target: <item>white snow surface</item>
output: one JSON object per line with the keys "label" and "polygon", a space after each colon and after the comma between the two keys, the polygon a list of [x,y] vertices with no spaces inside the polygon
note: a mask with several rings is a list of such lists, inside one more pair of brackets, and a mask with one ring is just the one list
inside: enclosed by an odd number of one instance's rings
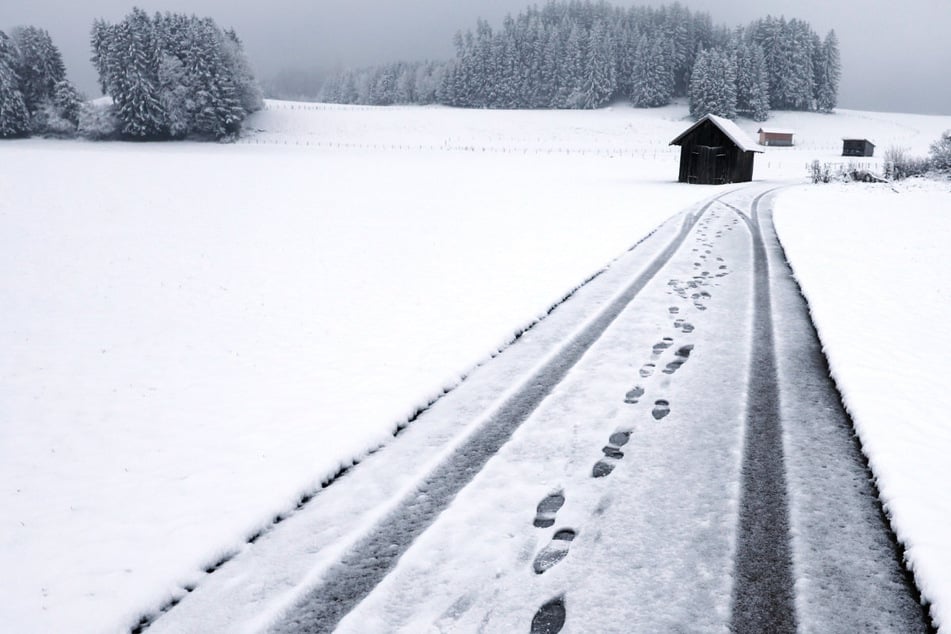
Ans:
{"label": "white snow surface", "polygon": [[[105,632],[126,630],[207,577],[203,569],[230,554],[339,470],[390,440],[397,426],[512,339],[513,335],[679,210],[722,190],[675,184],[679,151],[666,143],[689,125],[683,105],[646,111],[620,107],[591,112],[462,111],[444,108],[369,108],[271,102],[251,123],[252,133],[238,145],[176,144],[140,145],[29,140],[0,143],[0,475],[0,624],[14,632]],[[887,503],[936,615],[946,615],[951,602],[951,566],[940,534],[951,513],[938,503],[951,479],[937,464],[918,470],[925,457],[947,455],[948,391],[923,387],[946,376],[940,328],[951,308],[939,295],[942,260],[920,260],[941,248],[948,225],[925,226],[903,260],[882,257],[917,226],[904,204],[861,226],[868,234],[830,267],[828,254],[789,252],[799,276],[815,257],[825,277],[801,276],[808,295],[814,286],[861,294],[859,303],[831,303],[827,317],[809,295],[840,385],[857,420]],[[797,130],[796,148],[769,148],[756,159],[756,178],[801,180],[809,160],[840,161],[842,135],[855,134],[923,154],[951,118],[842,111],[834,116],[778,112],[770,122]],[[782,194],[777,222],[781,238],[796,242],[793,225],[839,227],[836,214],[809,211],[809,220],[790,220],[803,204],[846,213],[856,191],[872,200],[895,193],[828,187]],[[862,339],[874,364],[858,365],[857,374],[888,377],[887,391],[842,378],[852,362],[835,351]],[[898,419],[915,451],[901,452],[888,427]],[[923,190],[917,196],[947,211],[945,192]],[[875,425],[873,412],[887,401],[901,413]],[[905,312],[905,325],[878,326],[878,315]],[[840,278],[847,265],[863,272],[862,285]],[[894,298],[923,284],[907,304]],[[760,124],[742,120],[739,127],[752,134]],[[838,317],[846,324],[841,332],[825,325]]]}
{"label": "white snow surface", "polygon": [[[292,110],[294,104],[273,104],[252,123],[263,131],[248,144],[99,144],[34,140],[0,144],[0,306],[0,474],[0,623],[16,632],[103,632],[127,628],[201,580],[210,566],[353,460],[389,440],[397,426],[544,313],[550,306],[681,208],[712,193],[671,183],[677,154],[644,143],[641,155],[612,156],[611,145],[628,146],[637,129],[681,127],[676,109],[641,115],[629,109],[591,113],[480,113],[437,108]],[[493,151],[443,148],[457,143],[492,142]],[[336,147],[295,145],[313,136]],[[434,147],[417,148],[427,134]]]}
{"label": "white snow surface", "polygon": [[943,632],[951,626],[951,544],[947,538],[951,519],[951,500],[947,493],[951,484],[951,426],[948,422],[951,337],[944,326],[951,315],[951,294],[944,282],[951,277],[951,266],[946,247],[951,238],[951,183],[912,179],[891,187],[856,184],[796,188],[778,198],[775,220],[778,234],[808,302],[836,382],[842,392],[876,479],[891,523],[905,547],[907,559],[925,599],[930,600],[933,619]]}

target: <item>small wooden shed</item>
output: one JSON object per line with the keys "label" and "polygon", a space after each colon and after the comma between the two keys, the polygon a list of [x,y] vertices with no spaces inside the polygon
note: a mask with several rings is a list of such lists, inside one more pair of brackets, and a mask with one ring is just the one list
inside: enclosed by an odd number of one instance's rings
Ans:
{"label": "small wooden shed", "polygon": [[794,130],[775,128],[761,128],[758,130],[759,138],[759,144],[765,146],[793,146],[793,140]]}
{"label": "small wooden shed", "polygon": [[752,180],[755,153],[762,153],[751,139],[732,121],[709,113],[696,122],[672,141],[669,145],[681,145],[681,153],[679,182],[702,184],[724,184],[738,182],[748,182]]}
{"label": "small wooden shed", "polygon": [[842,156],[868,157],[872,157],[874,153],[875,145],[866,139],[846,138],[843,141],[843,149]]}

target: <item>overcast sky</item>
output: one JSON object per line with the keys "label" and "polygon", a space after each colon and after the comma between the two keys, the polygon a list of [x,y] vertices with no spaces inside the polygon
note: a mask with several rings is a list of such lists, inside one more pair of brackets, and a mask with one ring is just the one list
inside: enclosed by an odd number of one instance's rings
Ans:
{"label": "overcast sky", "polygon": [[[64,56],[70,76],[85,93],[96,93],[96,77],[89,61],[88,31],[95,17],[118,21],[136,4],[150,12],[165,10],[211,16],[223,27],[234,27],[244,41],[247,53],[260,78],[267,79],[282,70],[372,64],[386,61],[448,58],[452,53],[452,34],[458,29],[472,27],[479,16],[498,26],[506,13],[516,13],[533,2],[526,0],[271,0],[252,2],[245,0],[75,0],[0,0],[0,31],[26,23],[47,29]],[[850,108],[951,115],[951,0],[681,0],[681,4],[710,14],[715,22],[735,26],[769,14],[805,19],[822,36],[833,27],[839,36],[843,67],[839,106]],[[666,4],[647,0],[614,0],[615,6]]]}

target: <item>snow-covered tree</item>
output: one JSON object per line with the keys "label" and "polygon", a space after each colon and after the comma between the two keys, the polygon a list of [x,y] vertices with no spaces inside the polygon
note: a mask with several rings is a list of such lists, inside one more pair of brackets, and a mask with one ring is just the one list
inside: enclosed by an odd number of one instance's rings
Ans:
{"label": "snow-covered tree", "polygon": [[736,117],[736,94],[735,61],[728,53],[719,49],[710,49],[699,52],[694,67],[690,85],[689,103],[691,116],[698,119],[707,114],[712,114],[732,119]]}
{"label": "snow-covered tree", "polygon": [[112,97],[123,135],[135,138],[177,138],[192,134],[224,138],[236,134],[247,114],[263,107],[261,92],[253,78],[238,36],[232,31],[222,31],[212,19],[166,13],[150,17],[138,8],[114,26],[100,20],[94,23],[91,34],[92,60],[99,73],[101,88]]}
{"label": "snow-covered tree", "polygon": [[735,45],[734,53],[736,58],[737,112],[745,115],[757,121],[765,121],[769,116],[768,77],[762,48],[756,44],[749,44],[739,39]]}
{"label": "snow-covered tree", "polygon": [[15,70],[16,56],[12,43],[6,34],[0,31],[0,138],[16,137],[28,134],[30,127],[30,117],[19,86],[19,78]]}
{"label": "snow-covered tree", "polygon": [[25,104],[32,114],[51,98],[57,84],[66,78],[65,67],[59,50],[53,43],[47,31],[31,26],[13,28],[11,38],[17,54],[16,70],[20,81],[20,88]]}
{"label": "snow-covered tree", "polygon": [[638,43],[631,84],[631,101],[635,106],[644,107],[655,107],[667,105],[673,96],[674,88],[674,64],[673,45],[661,39],[652,40],[645,34]]}
{"label": "snow-covered tree", "polygon": [[[615,7],[607,3],[584,0],[549,0],[543,7],[532,6],[516,16],[506,18],[498,30],[480,19],[474,29],[455,34],[455,56],[441,67],[439,85],[435,93],[443,104],[464,107],[513,108],[589,108],[623,97],[639,105],[663,105],[676,96],[687,96],[699,50],[728,50],[736,64],[722,71],[735,76],[738,103],[745,114],[764,120],[770,107],[814,109],[818,101],[817,55],[825,48],[808,25],[802,21],[768,17],[736,31],[715,25],[707,13],[692,12],[680,4],[652,7]],[[351,71],[359,80],[356,101],[366,103],[403,103],[411,81],[408,76],[393,83],[400,85],[395,96],[370,79],[385,72],[380,68]],[[328,78],[322,94],[333,101],[353,102],[354,91],[342,91],[345,75]],[[728,112],[729,94],[718,97]],[[372,91],[362,90],[363,83],[373,87]]]}
{"label": "snow-covered tree", "polygon": [[616,91],[615,65],[610,56],[613,46],[610,36],[601,22],[597,22],[592,29],[583,66],[584,72],[581,88],[581,108],[597,108],[607,103]]}
{"label": "snow-covered tree", "polygon": [[[30,132],[44,135],[69,136],[74,135],[78,116],[78,109],[81,98],[66,78],[61,54],[46,31],[33,26],[22,26],[14,29],[6,44],[7,64],[14,73],[23,104],[28,114]],[[15,97],[11,106],[17,109]]]}
{"label": "snow-covered tree", "polygon": [[120,90],[116,90],[113,95],[118,115],[123,124],[122,132],[132,137],[145,138],[157,138],[167,134],[167,121],[159,96],[158,66],[160,61],[159,49],[155,40],[151,19],[143,10],[135,8],[127,19],[119,25],[115,34],[117,47],[124,53],[123,76]]}
{"label": "snow-covered tree", "polygon": [[231,76],[231,80],[234,84],[237,97],[240,104],[245,113],[252,113],[262,109],[264,105],[262,91],[255,79],[249,62],[245,54],[241,40],[233,29],[229,29],[224,32],[224,37],[221,41],[223,62]]}
{"label": "snow-covered tree", "polygon": [[180,138],[186,136],[193,126],[192,114],[189,110],[189,77],[183,64],[179,58],[164,52],[159,61],[157,76],[158,99],[165,118],[165,126],[169,135],[173,138]]}
{"label": "snow-covered tree", "polygon": [[841,63],[837,37],[833,29],[827,35],[820,48],[817,55],[818,59],[816,77],[816,95],[817,109],[821,112],[832,112],[837,105],[838,89],[841,73]]}

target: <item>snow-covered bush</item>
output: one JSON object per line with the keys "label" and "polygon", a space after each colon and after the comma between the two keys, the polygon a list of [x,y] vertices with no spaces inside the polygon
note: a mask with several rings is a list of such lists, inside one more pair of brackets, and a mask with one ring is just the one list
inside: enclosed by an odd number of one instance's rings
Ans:
{"label": "snow-covered bush", "polygon": [[808,167],[808,173],[810,180],[814,183],[847,182],[860,182],[873,183],[886,181],[879,176],[853,162],[844,164],[821,163],[815,159]]}
{"label": "snow-covered bush", "polygon": [[945,172],[951,171],[951,130],[944,132],[940,138],[931,145],[930,159],[933,169]]}
{"label": "snow-covered bush", "polygon": [[931,168],[931,160],[909,156],[907,148],[896,146],[892,146],[885,151],[884,158],[884,166],[885,178],[893,180],[900,180],[911,177],[925,175]]}
{"label": "snow-covered bush", "polygon": [[78,132],[80,136],[92,140],[108,140],[117,139],[120,134],[120,123],[116,115],[114,106],[110,103],[86,102],[80,109],[78,119]]}
{"label": "snow-covered bush", "polygon": [[65,118],[53,102],[46,101],[41,104],[32,117],[31,125],[33,134],[44,136],[60,138],[70,138],[75,137],[77,130],[77,124]]}
{"label": "snow-covered bush", "polygon": [[809,177],[814,184],[821,183],[828,183],[833,180],[832,173],[832,165],[829,163],[822,163],[818,160],[814,160],[809,167]]}

